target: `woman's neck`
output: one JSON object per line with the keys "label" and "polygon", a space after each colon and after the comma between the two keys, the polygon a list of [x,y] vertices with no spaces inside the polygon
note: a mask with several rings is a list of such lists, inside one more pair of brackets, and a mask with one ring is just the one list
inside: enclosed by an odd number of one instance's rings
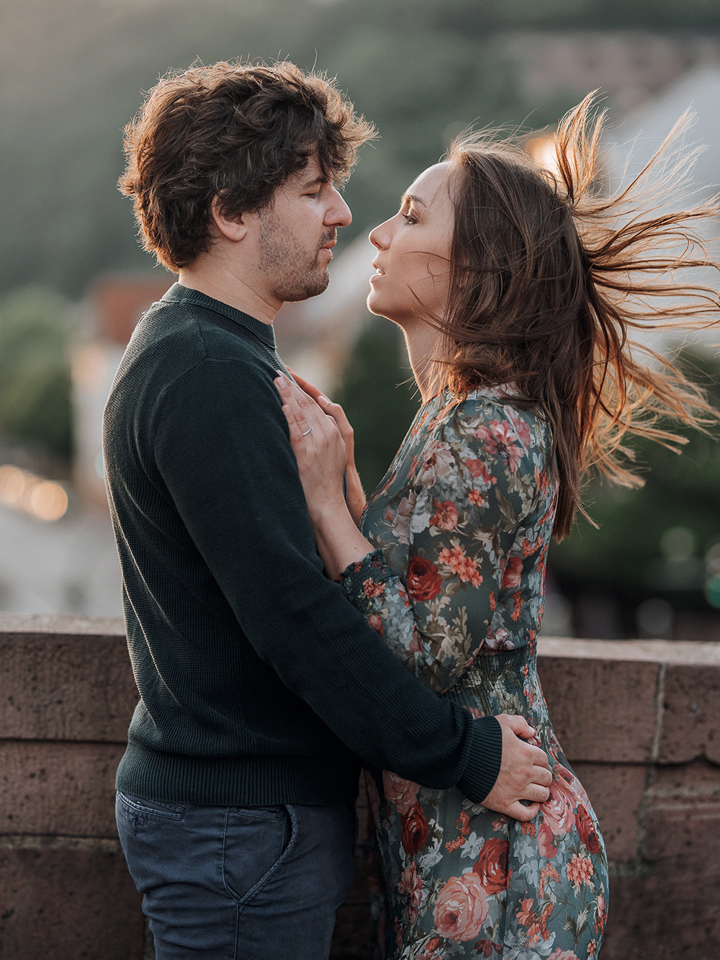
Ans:
{"label": "woman's neck", "polygon": [[419,320],[415,323],[402,327],[410,362],[414,377],[420,391],[423,403],[427,402],[437,393],[436,364],[439,332],[429,324]]}

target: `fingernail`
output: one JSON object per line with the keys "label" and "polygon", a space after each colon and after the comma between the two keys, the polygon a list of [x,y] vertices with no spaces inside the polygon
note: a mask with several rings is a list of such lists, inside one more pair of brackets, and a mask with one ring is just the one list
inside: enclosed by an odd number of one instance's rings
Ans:
{"label": "fingernail", "polygon": [[318,398],[318,402],[321,403],[326,403],[324,404],[330,403],[329,399],[323,395],[319,395]]}
{"label": "fingernail", "polygon": [[280,386],[283,387],[287,385],[286,379],[284,375],[278,371],[278,376],[275,382]]}

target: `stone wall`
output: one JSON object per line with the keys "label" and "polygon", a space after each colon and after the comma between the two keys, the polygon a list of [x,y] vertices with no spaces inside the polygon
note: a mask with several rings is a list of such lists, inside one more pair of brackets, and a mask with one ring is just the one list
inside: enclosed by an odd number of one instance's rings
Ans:
{"label": "stone wall", "polygon": [[[720,937],[720,736],[713,725],[720,712],[720,644],[554,640],[540,641],[540,673],[558,736],[598,810],[611,861],[612,879],[609,920],[603,960],[661,960],[686,956],[698,960],[717,960]],[[0,615],[0,956],[20,960],[142,960],[151,956],[139,903],[116,838],[113,815],[113,779],[136,696],[120,621]],[[333,951],[334,960],[366,960],[369,956],[363,870],[365,837],[360,839],[356,888],[339,915]]]}

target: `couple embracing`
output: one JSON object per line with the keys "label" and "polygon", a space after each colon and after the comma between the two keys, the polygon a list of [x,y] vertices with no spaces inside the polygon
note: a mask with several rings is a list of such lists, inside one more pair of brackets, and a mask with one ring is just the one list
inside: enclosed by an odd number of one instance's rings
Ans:
{"label": "couple embracing", "polygon": [[121,564],[129,649],[140,697],[117,776],[117,819],[123,848],[152,930],[158,960],[324,960],[328,955],[336,910],[352,884],[356,792],[361,765],[375,821],[388,903],[387,957],[421,960],[486,956],[580,960],[599,955],[608,901],[607,858],[593,809],[553,733],[535,666],[548,545],[571,530],[583,469],[592,459],[614,480],[628,479],[617,448],[637,404],[695,415],[705,402],[677,371],[642,367],[626,347],[624,333],[643,294],[649,245],[684,222],[641,221],[632,237],[611,232],[612,203],[600,202],[592,188],[599,128],[587,100],[567,116],[557,137],[561,174],[553,179],[511,144],[467,136],[409,186],[397,213],[370,233],[374,256],[368,308],[402,327],[422,404],[386,476],[367,502],[352,457],[352,431],[341,408],[287,370],[276,352],[272,322],[282,303],[323,292],[338,230],[352,219],[339,187],[372,129],[326,79],[282,64],[194,67],[159,81],[126,133],[127,166],[120,187],[133,200],[145,247],[179,279],[142,318],[123,358],[105,412],[104,447],[108,492]]}

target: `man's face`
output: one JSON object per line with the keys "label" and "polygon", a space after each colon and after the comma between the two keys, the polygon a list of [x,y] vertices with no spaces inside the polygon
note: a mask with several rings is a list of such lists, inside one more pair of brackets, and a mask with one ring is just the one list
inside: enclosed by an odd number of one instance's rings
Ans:
{"label": "man's face", "polygon": [[286,184],[275,191],[271,205],[260,213],[258,241],[259,269],[268,286],[268,293],[278,301],[287,302],[299,301],[323,293],[329,282],[328,265],[332,258],[332,247],[336,243],[337,228],[348,225],[352,218],[349,208],[334,186],[324,178],[317,160],[313,158],[302,171],[290,178]]}

